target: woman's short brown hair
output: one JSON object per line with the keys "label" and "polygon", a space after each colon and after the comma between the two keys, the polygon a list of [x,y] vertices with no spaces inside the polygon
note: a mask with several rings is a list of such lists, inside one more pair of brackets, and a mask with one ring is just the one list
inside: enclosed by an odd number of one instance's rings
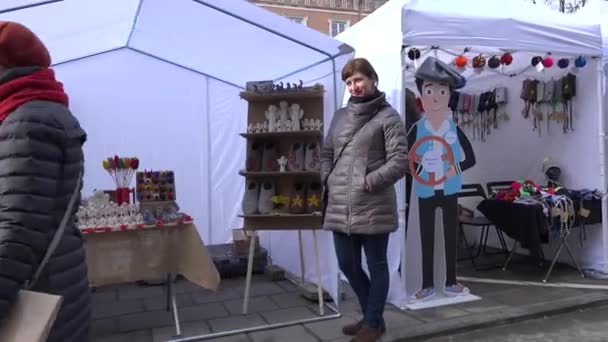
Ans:
{"label": "woman's short brown hair", "polygon": [[342,70],[342,81],[345,81],[356,73],[360,73],[378,82],[379,80],[378,76],[375,70],[371,64],[367,59],[363,58],[357,58],[349,60]]}

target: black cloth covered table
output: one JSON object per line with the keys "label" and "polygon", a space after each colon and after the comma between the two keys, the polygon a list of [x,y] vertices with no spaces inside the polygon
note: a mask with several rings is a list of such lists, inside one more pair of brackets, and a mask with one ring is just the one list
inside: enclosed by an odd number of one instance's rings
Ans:
{"label": "black cloth covered table", "polygon": [[488,199],[480,202],[477,208],[483,214],[508,236],[513,239],[518,241],[522,247],[530,250],[531,257],[535,263],[542,262],[542,257],[541,244],[549,241],[549,232],[547,228],[545,216],[541,205],[535,205],[523,204],[500,200],[494,200]]}

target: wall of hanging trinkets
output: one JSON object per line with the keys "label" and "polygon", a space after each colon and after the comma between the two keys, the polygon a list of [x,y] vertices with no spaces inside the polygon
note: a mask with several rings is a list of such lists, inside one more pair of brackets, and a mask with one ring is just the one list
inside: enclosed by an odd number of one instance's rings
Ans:
{"label": "wall of hanging trinkets", "polygon": [[498,129],[501,121],[506,122],[510,120],[510,117],[506,110],[507,100],[507,87],[499,87],[488,91],[477,93],[467,93],[454,91],[451,95],[449,106],[452,111],[453,119],[464,131],[466,129],[472,132],[472,139],[485,142],[487,136],[491,134],[492,130]]}

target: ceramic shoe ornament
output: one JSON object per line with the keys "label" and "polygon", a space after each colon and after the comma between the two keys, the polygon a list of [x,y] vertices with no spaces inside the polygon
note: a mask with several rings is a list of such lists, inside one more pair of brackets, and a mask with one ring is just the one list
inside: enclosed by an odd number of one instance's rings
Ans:
{"label": "ceramic shoe ornament", "polygon": [[305,145],[301,142],[296,142],[290,145],[288,156],[288,162],[287,167],[289,171],[302,171],[304,168],[305,151],[304,149]]}
{"label": "ceramic shoe ornament", "polygon": [[265,181],[261,184],[260,191],[258,202],[258,212],[261,214],[270,214],[273,208],[272,197],[275,196],[275,188],[274,184],[270,181]]}
{"label": "ceramic shoe ornament", "polygon": [[243,214],[247,215],[256,214],[258,211],[258,200],[260,192],[260,185],[257,181],[249,180],[247,184],[244,196],[242,202],[242,210]]}
{"label": "ceramic shoe ornament", "polygon": [[307,171],[316,171],[320,170],[320,148],[319,144],[315,143],[310,143],[306,145],[304,169]]}

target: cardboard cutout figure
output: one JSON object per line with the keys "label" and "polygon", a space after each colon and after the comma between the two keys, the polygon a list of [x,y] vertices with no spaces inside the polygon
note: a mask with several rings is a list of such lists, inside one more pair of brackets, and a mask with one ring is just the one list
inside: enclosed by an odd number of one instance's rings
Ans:
{"label": "cardboard cutout figure", "polygon": [[461,129],[453,122],[451,112],[448,106],[452,90],[464,87],[466,81],[456,70],[435,58],[429,56],[415,73],[417,87],[420,93],[424,112],[421,119],[415,123],[408,133],[409,157],[410,171],[413,177],[413,189],[417,196],[422,257],[422,288],[412,296],[413,301],[427,301],[436,295],[434,280],[435,216],[436,209],[440,208],[442,213],[445,254],[446,282],[444,292],[447,297],[455,297],[469,294],[468,288],[456,282],[456,256],[458,240],[458,197],[462,184],[462,172],[475,165],[475,156],[470,142]]}

